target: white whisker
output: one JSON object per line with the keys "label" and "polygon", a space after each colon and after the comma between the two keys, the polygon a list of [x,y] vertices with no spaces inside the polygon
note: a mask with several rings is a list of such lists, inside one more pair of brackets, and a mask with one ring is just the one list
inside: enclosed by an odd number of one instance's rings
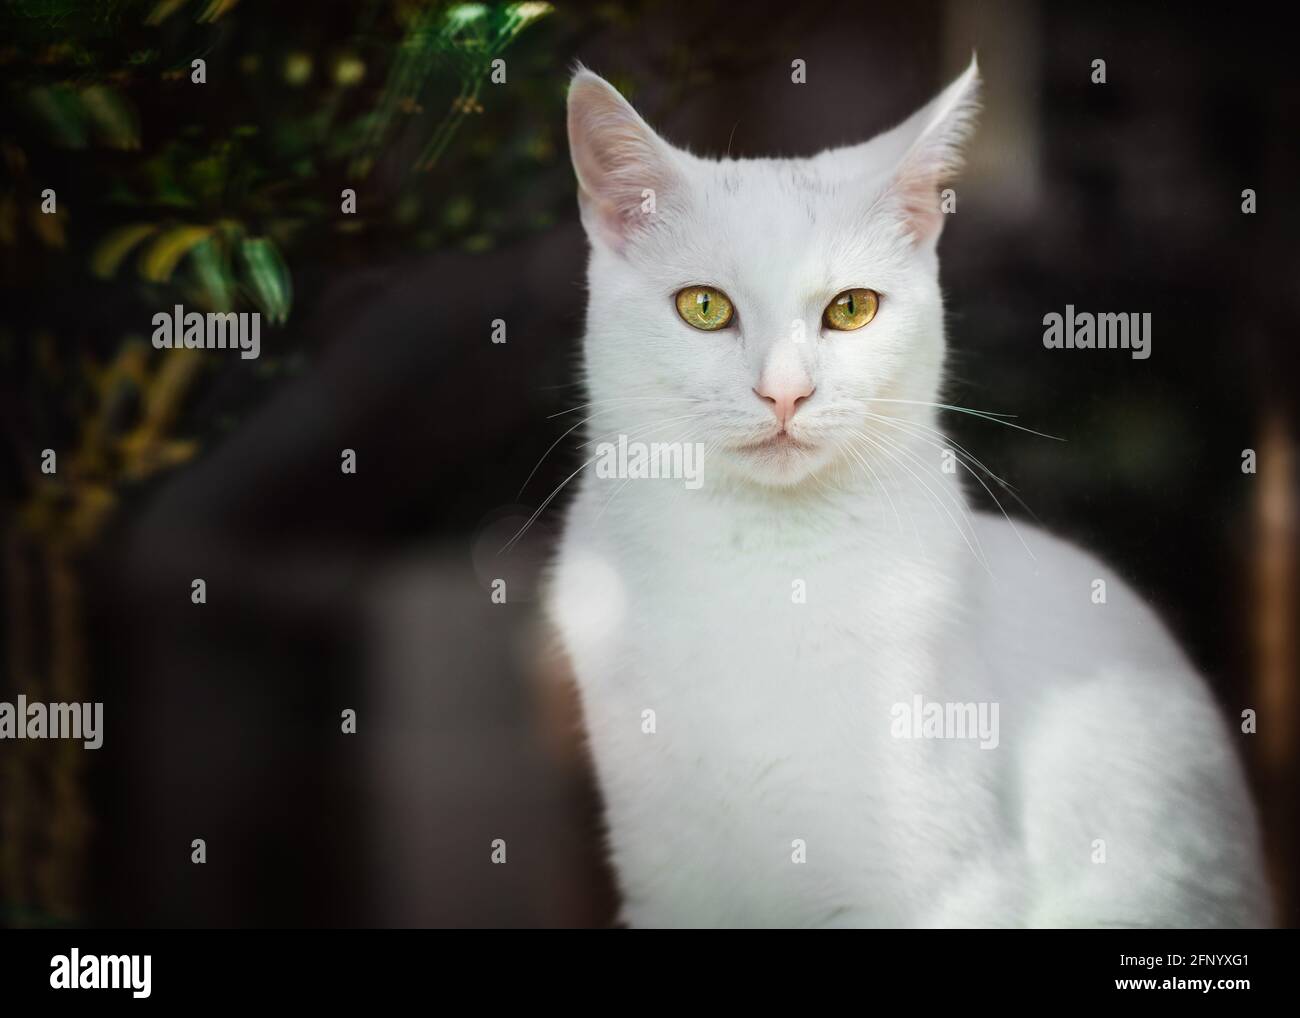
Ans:
{"label": "white whisker", "polygon": [[[1015,535],[1032,559],[1036,558],[1003,505],[985,481],[958,455],[954,455],[955,460],[975,478],[989,495],[1010,526]],[[881,423],[899,428],[904,433],[941,451],[948,451],[947,447],[924,436],[911,434],[900,427],[903,422],[896,418],[890,418],[886,415],[869,414],[869,416]],[[1018,502],[1032,515],[1032,511],[1010,487],[957,443],[951,444],[979,464],[994,480],[999,481]],[[942,432],[935,432],[943,438]]]}
{"label": "white whisker", "polygon": [[874,445],[896,462],[920,484],[934,502],[947,516],[973,555],[988,569],[988,565],[981,552],[977,551],[964,529],[953,515],[946,505],[923,480],[902,461],[892,454],[880,435],[870,436],[859,430],[858,437]]}
{"label": "white whisker", "polygon": [[898,399],[889,399],[874,397],[862,397],[871,402],[883,402],[916,405],[948,410],[965,413],[991,422],[1000,424],[1024,432],[1056,441],[1066,441],[1066,439],[1041,432],[1001,419],[1012,415],[1000,414],[947,404],[925,401]]}
{"label": "white whisker", "polygon": [[[948,497],[961,515],[975,543],[979,548],[979,557],[987,563],[982,546],[972,520],[965,501],[960,492],[952,492],[940,479],[939,484],[940,492]],[[911,459],[923,473],[934,468],[904,443],[894,441],[884,434],[877,433],[874,437]]]}
{"label": "white whisker", "polygon": [[[589,458],[559,484],[538,507],[520,529],[497,553],[500,554],[511,549],[522,537],[559,493],[580,473],[601,455],[599,451]],[[629,439],[638,437],[649,430],[684,418],[673,418],[666,421],[655,421],[637,428],[626,434]],[[687,417],[701,417],[706,415],[700,414]],[[583,443],[584,447],[592,443]]]}

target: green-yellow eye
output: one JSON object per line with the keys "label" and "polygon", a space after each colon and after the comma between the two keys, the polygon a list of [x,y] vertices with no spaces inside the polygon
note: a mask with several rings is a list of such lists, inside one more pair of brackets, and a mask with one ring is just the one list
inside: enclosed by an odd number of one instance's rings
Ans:
{"label": "green-yellow eye", "polygon": [[842,292],[833,299],[824,311],[824,322],[828,328],[839,331],[855,331],[867,325],[875,316],[879,306],[879,296],[875,291],[862,288],[854,288]]}
{"label": "green-yellow eye", "polygon": [[728,297],[716,288],[705,286],[692,286],[682,289],[676,296],[676,306],[681,319],[694,328],[705,331],[713,331],[723,328],[729,324],[733,316],[733,307]]}

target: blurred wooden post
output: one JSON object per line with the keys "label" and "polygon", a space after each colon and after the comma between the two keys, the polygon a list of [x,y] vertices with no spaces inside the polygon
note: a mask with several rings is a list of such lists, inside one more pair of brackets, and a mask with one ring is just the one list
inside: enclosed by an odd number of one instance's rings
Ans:
{"label": "blurred wooden post", "polygon": [[1298,906],[1293,869],[1300,843],[1297,837],[1296,774],[1300,761],[1295,730],[1300,718],[1300,698],[1296,691],[1297,663],[1296,619],[1300,616],[1296,599],[1297,557],[1297,522],[1295,454],[1283,415],[1274,413],[1266,419],[1257,451],[1257,479],[1254,512],[1253,610],[1254,688],[1258,720],[1257,751],[1266,789],[1263,817],[1272,880],[1278,903],[1278,921],[1285,926],[1294,923]]}

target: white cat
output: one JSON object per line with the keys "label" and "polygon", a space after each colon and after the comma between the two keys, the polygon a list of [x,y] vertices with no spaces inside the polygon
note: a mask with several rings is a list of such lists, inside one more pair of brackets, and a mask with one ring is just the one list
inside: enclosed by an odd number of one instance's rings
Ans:
{"label": "white cat", "polygon": [[[1106,564],[1043,532],[968,509],[935,418],[945,344],[936,244],[944,218],[938,200],[977,110],[978,68],[967,71],[908,121],[866,143],[802,159],[706,160],[666,144],[602,78],[580,69],[569,90],[569,135],[591,255],[584,363],[591,440],[704,443],[703,484],[581,475],[547,600],[575,669],[605,808],[626,923],[639,926],[1255,926],[1271,921],[1253,807],[1230,737],[1209,693],[1156,617]],[[996,726],[995,738],[962,736],[959,704]]]}

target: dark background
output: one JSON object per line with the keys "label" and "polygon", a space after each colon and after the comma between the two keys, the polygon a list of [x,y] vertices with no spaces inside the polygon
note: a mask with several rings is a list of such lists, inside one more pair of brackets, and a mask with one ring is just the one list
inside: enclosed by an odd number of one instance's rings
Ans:
{"label": "dark background", "polygon": [[[694,4],[562,6],[511,37],[506,85],[483,84],[434,165],[415,169],[448,104],[482,74],[483,47],[452,33],[428,49],[417,84],[392,72],[411,49],[413,20],[456,17],[449,4],[238,5],[204,21],[211,5],[125,5],[93,18],[20,3],[6,8],[3,248],[4,569],[4,698],[103,700],[105,748],[0,743],[0,919],[12,925],[582,925],[611,923],[616,900],[602,858],[599,812],[562,663],[539,621],[534,590],[565,500],[560,496],[511,555],[495,554],[516,526],[578,463],[576,432],[518,489],[586,397],[572,384],[585,298],[585,252],[564,135],[564,87],[576,59],[612,79],[670,141],[713,156],[806,155],[871,136],[923,104],[978,51],[986,86],[984,115],[941,247],[952,357],[948,398],[1068,439],[1058,444],[953,413],[951,434],[1014,485],[1046,526],[1099,552],[1158,607],[1233,718],[1256,708],[1260,734],[1239,737],[1261,804],[1282,919],[1297,924],[1296,469],[1296,114],[1300,100],[1294,50],[1263,8],[1018,3]],[[126,389],[88,383],[176,300],[188,262],[167,282],[93,274],[89,261],[110,229],[142,218],[167,224],[235,220],[278,243],[294,295],[286,324],[263,331],[260,361],[210,352],[166,435],[196,444],[184,463],[135,470],[128,455],[161,352]],[[22,101],[44,83],[110,81],[137,119],[131,145],[68,144]],[[1080,310],[1152,313],[1153,355],[1043,349],[1041,317],[1070,303]],[[54,185],[68,221],[59,239],[27,212]],[[324,83],[340,52],[358,55],[366,75],[346,91]],[[46,446],[78,465],[54,482],[33,473]],[[208,184],[190,173],[220,149],[226,162]],[[289,57],[310,56],[311,80],[292,85]],[[235,280],[250,309],[272,284]],[[358,217],[340,216],[336,194],[357,188]],[[208,60],[207,85],[187,81],[191,56]],[[509,604],[489,603],[492,578],[508,580]],[[489,863],[492,839],[507,840],[508,866]],[[358,710],[358,734],[340,734],[342,709]],[[357,475],[339,472],[341,449],[357,450]],[[192,578],[207,580],[208,604],[190,603]],[[207,840],[207,865],[190,863],[191,839]],[[807,85],[790,83],[792,59],[807,61]],[[1242,189],[1258,192],[1258,214],[1242,214]],[[490,343],[492,320],[506,320],[508,343]],[[1244,448],[1258,452],[1258,474],[1242,474]],[[1096,58],[1106,60],[1107,84],[1090,81]]]}

